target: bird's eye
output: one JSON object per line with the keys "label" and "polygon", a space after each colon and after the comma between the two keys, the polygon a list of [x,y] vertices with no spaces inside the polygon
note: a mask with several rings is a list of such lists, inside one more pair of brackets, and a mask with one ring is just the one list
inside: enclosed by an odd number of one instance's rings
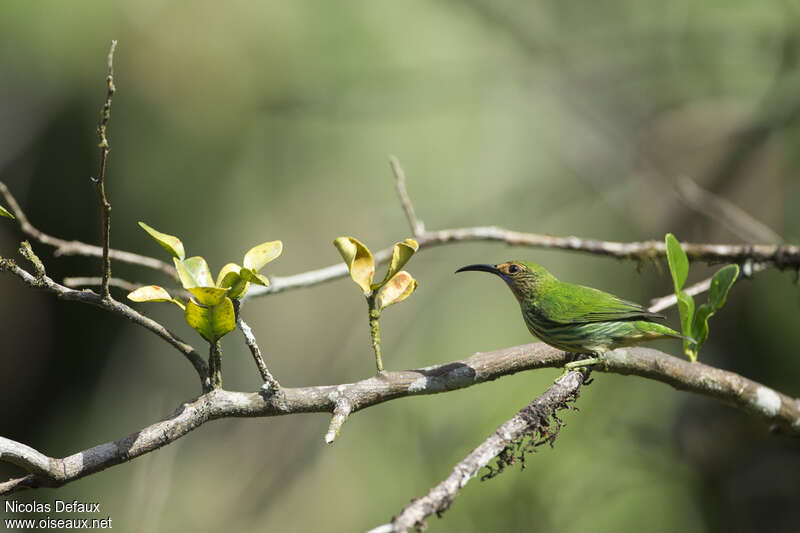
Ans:
{"label": "bird's eye", "polygon": [[519,272],[520,271],[520,267],[516,265],[513,264],[508,267],[508,271],[510,274],[514,274]]}

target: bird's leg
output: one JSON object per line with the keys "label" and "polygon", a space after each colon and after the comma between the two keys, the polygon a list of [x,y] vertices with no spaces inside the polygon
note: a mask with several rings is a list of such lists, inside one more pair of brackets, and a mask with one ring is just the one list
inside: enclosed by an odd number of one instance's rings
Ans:
{"label": "bird's leg", "polygon": [[[602,353],[596,357],[581,359],[569,362],[564,365],[564,371],[554,380],[557,381],[572,370],[588,367],[592,365],[606,363],[606,359]],[[584,355],[582,354],[572,354],[577,356]],[[585,370],[589,371],[592,369],[587,369]]]}
{"label": "bird's leg", "polygon": [[577,368],[589,366],[606,362],[605,356],[599,355],[601,356],[577,360],[564,364],[565,371],[569,371]]}
{"label": "bird's leg", "polygon": [[606,359],[605,354],[600,353],[595,357],[588,357],[585,359],[579,359],[576,361],[571,361],[564,365],[564,371],[568,372],[575,369],[599,364],[606,364]]}

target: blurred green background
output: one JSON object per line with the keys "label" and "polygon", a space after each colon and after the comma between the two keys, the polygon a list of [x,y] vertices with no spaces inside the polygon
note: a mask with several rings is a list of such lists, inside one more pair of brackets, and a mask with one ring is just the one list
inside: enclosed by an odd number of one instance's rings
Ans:
{"label": "blurred green background", "polygon": [[[258,242],[282,238],[285,252],[264,273],[285,276],[339,261],[332,239],[354,234],[375,251],[410,235],[387,164],[388,153],[401,158],[418,214],[429,228],[495,224],[525,231],[618,240],[660,239],[669,230],[683,240],[733,242],[769,239],[698,211],[677,192],[676,179],[685,176],[748,212],[787,240],[798,242],[800,149],[800,4],[796,2],[418,2],[115,2],[4,1],[0,7],[0,176],[17,196],[34,225],[59,237],[99,242],[99,214],[88,177],[97,173],[95,126],[104,94],[105,59],[110,39],[119,39],[107,188],[113,207],[112,246],[167,259],[136,224],[138,219],[182,238],[190,254],[204,255],[214,271]],[[381,524],[448,474],[453,464],[552,382],[557,370],[524,373],[454,393],[391,402],[354,415],[332,447],[323,444],[328,415],[217,421],[150,455],[63,487],[20,493],[14,500],[97,500],[120,531],[359,531]],[[489,482],[472,481],[442,519],[429,519],[431,531],[795,531],[800,520],[800,445],[740,411],[639,378],[599,374],[569,414],[557,444]],[[94,309],[58,301],[6,276],[0,278],[0,434],[61,457],[127,434],[165,416],[199,392],[195,373],[179,354],[148,332]],[[463,358],[471,353],[531,342],[513,299],[496,279],[452,275],[460,265],[518,258],[542,263],[563,279],[598,287],[641,302],[668,293],[672,284],[661,267],[577,254],[468,243],[425,250],[407,266],[420,282],[418,292],[383,316],[384,362],[388,369],[413,368]],[[274,374],[286,387],[362,380],[374,372],[363,300],[350,280],[340,281],[251,301],[244,309]],[[792,273],[770,270],[735,286],[725,309],[714,320],[701,360],[746,375],[794,396],[800,395],[798,292]],[[254,391],[260,383],[249,353],[236,332],[223,340],[225,388]],[[34,244],[54,278],[98,273],[99,260],[53,257],[46,246]],[[199,347],[204,344],[172,306],[136,306]],[[158,273],[116,263],[113,273],[131,281],[167,283]],[[22,234],[6,221],[0,224],[0,254],[13,256]],[[689,275],[696,282],[710,271],[700,264]],[[656,345],[680,356],[677,342]],[[3,464],[3,479],[19,473]]]}

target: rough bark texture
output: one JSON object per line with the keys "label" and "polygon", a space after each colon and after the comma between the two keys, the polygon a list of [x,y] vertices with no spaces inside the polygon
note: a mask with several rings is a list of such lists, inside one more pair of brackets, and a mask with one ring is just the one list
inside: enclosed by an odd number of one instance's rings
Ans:
{"label": "rough bark texture", "polygon": [[575,370],[561,377],[558,381],[509,420],[497,428],[494,433],[455,466],[448,477],[429,491],[426,495],[411,502],[388,524],[375,528],[372,532],[400,532],[412,527],[420,528],[424,527],[426,518],[435,513],[439,515],[448,509],[460,490],[485,467],[494,459],[498,457],[498,471],[515,460],[515,448],[521,448],[520,454],[538,441],[553,442],[561,424],[555,413],[568,407],[568,402],[575,399],[584,380],[584,374]]}
{"label": "rough bark texture", "polygon": [[[262,417],[314,412],[335,413],[344,424],[342,405],[347,404],[349,414],[400,397],[440,393],[467,387],[521,371],[549,367],[561,367],[574,357],[539,342],[489,352],[477,353],[466,359],[420,369],[388,372],[354,383],[324,386],[282,388],[276,392],[237,392],[220,389],[209,392],[181,406],[168,418],[116,441],[105,443],[64,458],[51,458],[26,446],[7,439],[0,440],[0,458],[24,467],[31,475],[0,484],[0,494],[6,494],[25,487],[42,486],[58,486],[134,458],[170,443],[209,421],[226,417]],[[789,397],[737,374],[698,363],[692,363],[655,350],[643,348],[626,348],[607,353],[606,366],[596,370],[625,374],[634,374],[666,383],[676,388],[714,397],[752,413],[769,423],[778,425],[795,434],[800,434],[800,400]],[[48,461],[50,468],[41,468]]]}

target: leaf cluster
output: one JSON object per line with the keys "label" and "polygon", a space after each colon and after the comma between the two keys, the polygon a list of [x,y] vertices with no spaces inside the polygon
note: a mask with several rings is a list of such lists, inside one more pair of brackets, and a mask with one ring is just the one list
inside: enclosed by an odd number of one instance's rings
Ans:
{"label": "leaf cluster", "polygon": [[414,292],[418,285],[417,281],[406,271],[401,270],[419,248],[419,244],[413,239],[409,238],[395,244],[389,266],[382,281],[374,283],[375,263],[373,255],[365,245],[353,237],[347,236],[334,239],[334,245],[340,253],[349,271],[352,280],[361,288],[364,295],[368,298],[376,298],[377,309],[381,310],[389,306],[404,300]]}
{"label": "leaf cluster", "polygon": [[283,243],[279,240],[262,243],[250,249],[244,256],[241,266],[235,263],[229,263],[222,267],[215,282],[205,259],[199,256],[186,258],[183,243],[179,238],[156,230],[143,222],[139,222],[140,226],[160,245],[171,254],[182,287],[194,296],[185,302],[171,296],[167,290],[162,287],[154,285],[142,287],[128,294],[128,298],[137,302],[170,302],[178,306],[183,310],[186,321],[208,341],[214,343],[235,328],[235,313],[232,299],[239,299],[244,296],[252,283],[268,287],[269,281],[267,277],[259,273],[260,269],[281,255]]}
{"label": "leaf cluster", "polygon": [[683,290],[688,275],[689,267],[688,258],[677,239],[669,232],[665,238],[669,268],[672,276],[681,322],[682,331],[685,337],[684,344],[684,352],[692,362],[696,361],[699,350],[706,341],[709,334],[708,320],[725,304],[728,293],[739,276],[739,266],[735,264],[729,264],[717,271],[712,278],[708,302],[703,304],[695,311],[695,303],[693,297]]}

